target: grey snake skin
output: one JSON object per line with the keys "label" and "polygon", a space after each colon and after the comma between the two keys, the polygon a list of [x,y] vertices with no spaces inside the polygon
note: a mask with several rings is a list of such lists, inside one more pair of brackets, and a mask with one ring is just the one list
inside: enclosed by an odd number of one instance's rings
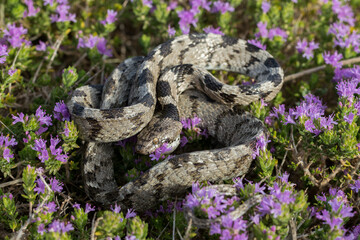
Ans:
{"label": "grey snake skin", "polygon": [[[83,171],[86,193],[93,199],[103,204],[108,205],[117,202],[124,208],[132,208],[141,212],[155,206],[159,201],[183,194],[194,181],[218,181],[244,175],[248,170],[252,161],[251,155],[256,138],[265,134],[263,123],[248,113],[241,110],[237,105],[247,105],[262,98],[266,101],[273,99],[283,85],[283,71],[275,59],[267,52],[243,40],[212,34],[184,35],[168,41],[158,46],[145,57],[135,57],[126,60],[116,68],[104,85],[89,85],[76,89],[67,105],[83,139],[87,141]],[[175,148],[178,143],[179,119],[193,117],[195,113],[202,120],[200,126],[207,129],[209,134],[225,147],[222,148],[181,154],[155,165],[134,181],[119,188],[115,180],[112,160],[116,158],[111,142],[115,142],[138,134],[139,141],[136,147],[137,151],[146,154],[154,150],[154,145],[173,140]],[[207,69],[237,72],[248,76],[254,79],[254,84],[231,86],[218,81]]]}

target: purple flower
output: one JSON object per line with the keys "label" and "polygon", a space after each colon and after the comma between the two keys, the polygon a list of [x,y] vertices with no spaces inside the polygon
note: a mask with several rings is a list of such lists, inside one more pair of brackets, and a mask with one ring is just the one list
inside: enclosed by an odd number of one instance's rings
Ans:
{"label": "purple flower", "polygon": [[326,224],[330,226],[331,230],[333,230],[335,226],[339,226],[344,221],[341,218],[331,217],[330,212],[326,210],[322,210],[321,212],[317,212],[316,214],[316,218],[317,218],[324,221]]}
{"label": "purple flower", "polygon": [[203,28],[203,30],[204,32],[209,34],[210,33],[221,35],[225,35],[223,34],[225,33],[221,32],[220,27],[216,28],[212,27],[213,26],[209,26],[205,28]]}
{"label": "purple flower", "polygon": [[276,36],[278,36],[285,40],[287,39],[288,35],[285,31],[278,27],[270,29],[268,34],[268,38],[271,40]]}
{"label": "purple flower", "polygon": [[313,57],[313,50],[319,48],[319,44],[312,41],[309,44],[304,38],[302,41],[298,41],[297,44],[296,49],[297,49],[299,53],[303,53],[303,55],[302,56],[308,59],[308,60]]}
{"label": "purple flower", "polygon": [[36,8],[36,10],[34,6],[33,0],[24,0],[24,2],[27,6],[28,8],[29,9],[24,11],[23,15],[24,19],[26,17],[35,16],[40,10],[40,8]]}
{"label": "purple flower", "polygon": [[286,171],[285,174],[284,172],[282,176],[278,176],[279,179],[284,183],[288,183],[288,179],[290,174],[289,175]]}
{"label": "purple flower", "polygon": [[35,180],[36,184],[36,187],[34,189],[35,192],[40,193],[44,193],[45,191],[45,183],[40,179],[42,178],[37,178],[37,180]]}
{"label": "purple flower", "polygon": [[21,43],[26,43],[25,39],[21,36],[28,33],[26,32],[29,31],[21,26],[23,25],[21,25],[18,27],[16,27],[15,23],[12,24],[7,24],[7,29],[4,30],[4,38],[10,43],[12,47],[17,48],[15,47],[19,47],[23,44]]}
{"label": "purple flower", "polygon": [[54,118],[60,121],[70,121],[70,114],[68,109],[66,105],[63,100],[61,100],[55,104],[54,111]]}
{"label": "purple flower", "polygon": [[14,156],[14,154],[12,154],[9,148],[4,148],[3,153],[3,157],[6,161],[7,160],[8,163],[10,163],[10,158],[11,160]]}
{"label": "purple flower", "polygon": [[69,128],[68,122],[66,122],[64,127],[64,131],[61,133],[63,134],[67,137],[71,136],[70,135],[70,131],[71,132]]}
{"label": "purple flower", "polygon": [[153,4],[152,0],[142,0],[143,5],[148,7],[151,8],[152,8],[152,2]]}
{"label": "purple flower", "polygon": [[190,0],[191,10],[195,14],[199,13],[200,12],[199,8],[201,7],[210,12],[210,9],[211,1],[201,0]]}
{"label": "purple flower", "polygon": [[38,152],[41,152],[42,149],[46,148],[46,140],[44,140],[41,138],[39,139],[35,139],[34,143],[34,147],[32,147],[32,149]]}
{"label": "purple flower", "polygon": [[171,1],[168,6],[167,8],[167,12],[168,11],[174,10],[177,6],[178,5],[177,1]]}
{"label": "purple flower", "polygon": [[212,235],[217,234],[221,234],[221,227],[219,223],[213,223],[212,225],[211,223],[210,230],[209,234]]}
{"label": "purple flower", "polygon": [[75,208],[79,210],[80,210],[80,204],[76,203],[72,205],[74,209]]}
{"label": "purple flower", "polygon": [[255,188],[254,193],[258,193],[265,194],[264,190],[267,188],[265,186],[261,186],[260,183],[255,183]]}
{"label": "purple flower", "polygon": [[49,224],[48,229],[49,232],[65,233],[70,231],[74,229],[71,223],[67,223],[66,226],[64,222],[60,222],[59,220],[54,220],[53,222]]}
{"label": "purple flower", "polygon": [[324,60],[326,64],[330,64],[331,65],[335,68],[341,68],[342,64],[343,63],[339,62],[343,57],[341,53],[339,55],[336,50],[332,56],[330,53],[331,52],[324,52],[323,55]]}
{"label": "purple flower", "polygon": [[8,75],[13,76],[13,74],[17,72],[17,69],[12,69],[11,67],[8,71]]}
{"label": "purple flower", "polygon": [[350,184],[349,187],[350,185],[350,189],[351,189],[357,193],[359,192],[360,188],[360,179],[357,180],[353,183],[355,184]]}
{"label": "purple flower", "polygon": [[344,116],[344,121],[349,122],[347,123],[351,124],[353,120],[355,115],[351,112],[349,114]]}
{"label": "purple flower", "polygon": [[125,235],[125,240],[139,240],[135,237],[137,236],[131,235],[127,235],[126,237]]}
{"label": "purple flower", "polygon": [[92,206],[88,203],[86,203],[85,210],[85,212],[86,214],[92,211],[95,211],[95,205],[94,207],[90,207]]}
{"label": "purple flower", "polygon": [[271,142],[271,140],[267,140],[264,135],[261,135],[261,136],[257,138],[257,140],[256,144],[255,149],[252,155],[253,159],[255,159],[257,155],[258,157],[260,153],[259,151],[262,150],[260,151],[265,151],[267,144],[267,143]]}
{"label": "purple flower", "polygon": [[161,159],[165,159],[165,154],[173,150],[171,149],[173,148],[168,147],[168,144],[166,143],[164,143],[161,147],[157,148],[154,153],[150,154],[149,156],[153,162],[155,160],[157,161]]}
{"label": "purple flower", "polygon": [[76,16],[75,14],[71,14],[67,11],[70,9],[70,6],[66,4],[68,3],[66,1],[65,3],[59,4],[56,9],[56,14],[51,15],[50,20],[51,18],[51,22],[64,22],[69,21],[76,22]]}
{"label": "purple flower", "polygon": [[0,64],[1,64],[5,63],[6,59],[5,55],[6,56],[8,56],[8,47],[6,45],[0,44],[0,56],[1,56],[0,60]]}
{"label": "purple flower", "polygon": [[291,124],[296,124],[296,122],[295,122],[290,114],[287,114],[285,118],[285,120],[284,125]]}
{"label": "purple flower", "polygon": [[207,212],[209,220],[210,219],[215,219],[218,215],[219,217],[220,213],[215,207],[211,206],[206,209],[204,210]]}
{"label": "purple flower", "polygon": [[63,188],[62,185],[63,187],[63,183],[59,182],[55,177],[50,179],[50,183],[51,189],[55,192],[61,192]]}
{"label": "purple flower", "polygon": [[44,6],[48,5],[53,6],[53,1],[55,0],[44,0]]}
{"label": "purple flower", "polygon": [[17,143],[14,137],[12,136],[10,139],[9,136],[7,136],[5,137],[1,132],[0,139],[0,146],[6,147],[13,146],[17,145]]}
{"label": "purple flower", "polygon": [[168,30],[167,31],[170,37],[174,36],[176,32],[176,30],[172,27],[171,27],[169,23],[168,28]]}
{"label": "purple flower", "polygon": [[334,114],[331,115],[327,117],[329,118],[324,117],[320,117],[320,126],[325,129],[330,130],[332,129],[334,124],[335,124],[336,126],[337,122],[333,120],[334,116]]}
{"label": "purple flower", "polygon": [[347,100],[351,103],[352,103],[354,98],[354,94],[360,94],[360,90],[358,87],[357,89],[358,83],[359,82],[352,80],[342,80],[344,81],[340,81],[337,85],[336,88],[339,96],[342,97],[347,98]]}
{"label": "purple flower", "polygon": [[248,40],[248,44],[249,43],[261,49],[266,50],[266,45],[262,44],[259,40],[255,39],[251,39],[253,40]]}
{"label": "purple flower", "polygon": [[39,234],[40,233],[42,235],[46,232],[45,225],[42,223],[38,226],[37,230]]}
{"label": "purple flower", "polygon": [[259,32],[255,35],[258,37],[266,38],[268,37],[267,22],[258,22],[257,25],[258,29],[259,27]]}
{"label": "purple flower", "polygon": [[113,208],[111,205],[110,209],[115,213],[120,213],[121,209],[121,207],[119,204],[118,206],[116,202]]}
{"label": "purple flower", "polygon": [[130,210],[129,208],[125,217],[127,219],[132,218],[136,216],[136,214],[134,210],[130,208]]}
{"label": "purple flower", "polygon": [[260,215],[258,214],[253,215],[255,216],[250,216],[250,218],[257,226],[260,222]]}
{"label": "purple flower", "polygon": [[40,105],[36,111],[35,115],[38,119],[36,120],[38,120],[40,124],[45,124],[47,126],[51,126],[52,124],[52,120],[50,115],[44,115],[47,113],[41,109],[41,107]]}
{"label": "purple flower", "polygon": [[56,212],[57,211],[57,207],[55,203],[52,201],[47,204],[43,206],[48,209],[47,210],[48,213]]}
{"label": "purple flower", "polygon": [[188,142],[188,139],[184,136],[182,136],[180,140],[180,147],[184,147]]}
{"label": "purple flower", "polygon": [[37,51],[46,51],[46,44],[40,40],[38,45],[35,46]]}
{"label": "purple flower", "polygon": [[265,13],[266,14],[269,10],[271,6],[271,4],[270,3],[266,1],[262,1],[262,5],[261,6],[263,13]]}
{"label": "purple flower", "polygon": [[282,214],[281,208],[281,204],[274,201],[272,196],[265,196],[262,200],[260,204],[258,206],[258,210],[261,214],[261,216],[263,216],[267,214],[273,214],[275,218]]}
{"label": "purple flower", "polygon": [[113,23],[117,20],[116,15],[117,17],[117,12],[113,10],[109,9],[107,11],[107,15],[105,20],[104,20],[100,22],[104,25]]}
{"label": "purple flower", "polygon": [[221,14],[223,14],[227,12],[233,12],[234,10],[234,9],[228,2],[216,1],[217,2],[213,2],[213,5],[212,12],[216,13],[217,12],[221,12]]}
{"label": "purple flower", "polygon": [[195,27],[196,27],[197,19],[195,19],[195,15],[192,11],[186,10],[182,10],[184,11],[178,11],[177,13],[180,20],[179,23],[180,28],[183,34],[188,34],[190,31],[190,24],[191,24]]}
{"label": "purple flower", "polygon": [[97,48],[99,53],[107,56],[110,57],[112,56],[111,49],[107,49],[106,47],[107,41],[104,37],[100,37],[102,38],[99,38],[96,46]]}

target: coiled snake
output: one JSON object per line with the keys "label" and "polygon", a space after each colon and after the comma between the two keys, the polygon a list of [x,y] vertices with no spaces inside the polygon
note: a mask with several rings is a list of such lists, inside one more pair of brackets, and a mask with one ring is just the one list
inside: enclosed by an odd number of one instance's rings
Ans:
{"label": "coiled snake", "polygon": [[[111,204],[118,202],[121,206],[141,211],[151,208],[159,201],[183,193],[195,181],[216,181],[246,174],[252,161],[252,147],[257,137],[264,134],[264,127],[261,121],[239,109],[236,105],[246,105],[262,98],[266,101],[273,99],[283,85],[283,71],[275,59],[267,52],[243,40],[212,34],[193,34],[181,36],[163,43],[150,52],[148,56],[131,58],[126,60],[116,68],[103,86],[84,86],[76,89],[67,105],[80,131],[82,138],[88,141],[83,168],[86,192],[93,199],[104,204]],[[151,152],[165,141],[177,146],[179,137],[179,118],[194,116],[195,113],[201,120],[201,127],[207,128],[209,134],[225,146],[224,148],[181,154],[157,164],[134,181],[119,188],[114,179],[113,163],[114,151],[110,143],[130,137],[139,133],[137,151],[144,153]],[[205,69],[233,71],[246,75],[256,80],[252,84],[231,86],[221,83]],[[154,113],[157,101],[159,102],[155,116]]]}

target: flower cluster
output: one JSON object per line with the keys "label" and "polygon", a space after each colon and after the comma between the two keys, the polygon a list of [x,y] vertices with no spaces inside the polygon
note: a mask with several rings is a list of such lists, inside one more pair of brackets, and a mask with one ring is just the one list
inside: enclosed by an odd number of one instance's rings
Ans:
{"label": "flower cluster", "polygon": [[338,22],[331,23],[328,33],[335,36],[334,42],[335,46],[340,46],[338,47],[345,48],[352,47],[355,52],[358,53],[360,52],[359,45],[360,47],[360,34],[355,30],[351,31],[351,29],[355,23],[354,13],[351,8],[348,4],[344,4],[344,2],[339,0],[332,0],[332,9],[333,13],[337,16]]}
{"label": "flower cluster", "polygon": [[335,68],[341,68],[342,64],[343,63],[339,62],[343,57],[341,53],[340,54],[336,51],[332,54],[329,53],[331,52],[325,52],[324,51],[323,56],[325,63],[331,65]]}
{"label": "flower cluster", "polygon": [[46,115],[46,111],[42,110],[40,105],[36,111],[34,118],[30,119],[28,115],[24,115],[21,111],[21,113],[17,113],[17,116],[13,115],[12,116],[12,117],[14,121],[12,123],[13,125],[19,122],[23,124],[25,130],[27,131],[32,130],[36,131],[36,135],[40,135],[46,131],[47,131],[48,127],[52,125],[52,120],[50,115]]}
{"label": "flower cluster", "polygon": [[319,44],[312,41],[308,43],[305,38],[301,41],[298,41],[296,47],[299,53],[303,53],[303,55],[302,56],[309,60],[309,59],[313,57],[313,50],[314,50],[319,48]]}
{"label": "flower cluster", "polygon": [[255,148],[252,154],[252,158],[254,159],[258,156],[260,155],[260,151],[265,151],[267,144],[267,143],[271,142],[271,140],[267,140],[266,137],[267,136],[262,135],[261,136],[257,138],[257,142],[256,143]]}
{"label": "flower cluster", "polygon": [[9,163],[10,163],[10,160],[14,158],[14,154],[13,154],[11,149],[10,146],[12,146],[12,147],[17,145],[17,143],[14,137],[9,138],[9,136],[4,136],[1,132],[0,139],[0,151],[1,155],[0,156],[4,159]]}
{"label": "flower cluster", "polygon": [[[56,10],[56,14],[53,14],[50,16],[51,22],[65,22],[69,21],[76,22],[76,14],[69,13],[70,5],[68,4],[68,0],[56,0],[58,5],[57,4]],[[49,4],[51,7],[54,3],[53,0],[47,0],[44,2],[44,6],[45,5]]]}
{"label": "flower cluster", "polygon": [[50,148],[49,146],[50,151],[50,155],[49,156],[49,151],[46,145],[47,140],[45,140],[41,138],[35,140],[32,149],[38,152],[38,158],[42,161],[40,162],[44,162],[50,159],[50,158],[54,158],[59,161],[65,163],[67,162],[68,156],[65,152],[65,154],[62,153],[63,151],[61,146],[57,148],[55,147],[60,143],[60,139],[57,137],[55,138],[51,137],[50,142]]}
{"label": "flower cluster", "polygon": [[23,16],[24,18],[29,17],[36,16],[36,15],[40,10],[39,6],[37,9],[36,7],[35,9],[34,4],[33,0],[24,0],[24,2],[27,6],[28,10],[25,10],[23,14]]}
{"label": "flower cluster", "polygon": [[15,48],[20,47],[24,42],[26,45],[30,45],[30,42],[26,40],[25,39],[22,35],[27,34],[28,30],[26,29],[21,25],[18,27],[17,28],[15,23],[9,24],[11,23],[7,24],[7,28],[3,31],[4,33],[3,37],[9,42],[11,46]]}
{"label": "flower cluster", "polygon": [[[52,191],[55,192],[61,192],[63,188],[63,183],[58,180],[54,177],[55,178],[50,178],[50,179],[48,184]],[[46,183],[39,177],[35,180],[36,186],[34,189],[35,192],[40,193],[45,193],[46,185]]]}
{"label": "flower cluster", "polygon": [[298,124],[302,125],[308,131],[318,136],[323,130],[331,130],[337,122],[333,120],[334,114],[327,117],[324,116],[325,112],[326,106],[322,104],[321,100],[317,97],[311,94],[307,94],[305,98],[299,105],[294,108],[290,108],[288,112],[289,113],[285,112],[285,106],[281,105],[277,108],[273,107],[273,112],[269,113],[271,117],[279,118],[283,118],[281,121],[284,125],[291,124],[297,125]]}
{"label": "flower cluster", "polygon": [[234,203],[240,199],[236,195],[230,198],[226,198],[215,189],[210,186],[208,187],[202,187],[197,183],[193,183],[192,188],[192,193],[187,196],[184,202],[184,207],[191,209],[198,209],[201,213],[206,215],[208,219],[212,219],[221,218],[221,223],[214,222],[210,228],[210,235],[219,234],[221,235],[220,239],[247,239],[247,235],[246,230],[247,226],[247,222],[241,218],[234,219],[230,214],[234,209]]}
{"label": "flower cluster", "polygon": [[58,220],[54,220],[53,222],[49,224],[47,229],[46,229],[44,224],[43,223],[38,226],[38,232],[42,235],[45,233],[49,232],[50,233],[54,232],[57,233],[64,234],[70,231],[74,230],[74,228],[72,224],[67,222],[66,224],[65,222]]}
{"label": "flower cluster", "polygon": [[99,53],[107,56],[110,57],[112,56],[111,49],[109,49],[106,47],[107,41],[104,37],[100,37],[92,35],[87,36],[89,37],[81,37],[78,39],[78,43],[77,48],[86,48],[91,49],[95,47],[95,45]]}
{"label": "flower cluster", "polygon": [[257,25],[258,29],[259,27],[259,32],[256,34],[254,35],[258,38],[267,38],[271,40],[275,37],[278,36],[285,40],[287,39],[288,35],[285,31],[278,27],[267,29],[267,22],[259,22]]}
{"label": "flower cluster", "polygon": [[206,130],[202,130],[196,125],[200,124],[201,120],[201,119],[196,116],[192,117],[194,118],[182,119],[181,120],[181,124],[182,122],[183,129],[182,133],[183,135],[180,140],[180,146],[182,147],[189,143],[199,140],[201,137],[202,136],[208,137],[207,131]]}
{"label": "flower cluster", "polygon": [[117,20],[116,15],[117,17],[117,12],[111,9],[108,9],[107,12],[106,19],[99,22],[104,25],[108,24],[112,24],[113,23]]}
{"label": "flower cluster", "polygon": [[63,100],[61,100],[55,104],[54,111],[54,118],[60,121],[70,121],[70,114],[68,109],[66,105]]}
{"label": "flower cluster", "polygon": [[334,188],[330,188],[328,197],[323,192],[322,195],[317,195],[317,199],[320,205],[317,210],[315,214],[316,218],[320,220],[324,223],[326,227],[318,231],[329,236],[343,236],[346,231],[344,228],[344,224],[348,221],[349,218],[354,216],[353,207],[351,207],[345,194],[342,190],[339,190]]}
{"label": "flower cluster", "polygon": [[173,151],[173,150],[170,146],[169,148],[167,143],[164,143],[163,145],[156,149],[154,153],[150,154],[149,156],[151,160],[152,161],[156,160],[157,161],[162,160],[166,160],[171,158],[174,156],[168,155],[166,154]]}
{"label": "flower cluster", "polygon": [[[219,13],[223,14],[227,12],[232,12],[235,10],[234,9],[228,2],[218,1],[213,2],[205,0],[191,0],[190,3],[191,8],[190,10],[186,10],[178,11],[177,14],[180,20],[179,21],[179,26],[183,34],[188,34],[190,31],[190,27],[192,24],[195,28],[197,26],[198,18],[197,20],[196,16],[200,11],[201,8],[211,13],[216,13],[221,12]],[[214,28],[211,26],[208,27],[203,30],[208,33],[222,34],[222,33],[219,28]],[[172,7],[168,9],[174,9],[174,6],[172,6]]]}
{"label": "flower cluster", "polygon": [[6,56],[8,56],[8,47],[6,45],[2,45],[1,43],[0,48],[0,64],[1,64],[5,63],[6,59]]}

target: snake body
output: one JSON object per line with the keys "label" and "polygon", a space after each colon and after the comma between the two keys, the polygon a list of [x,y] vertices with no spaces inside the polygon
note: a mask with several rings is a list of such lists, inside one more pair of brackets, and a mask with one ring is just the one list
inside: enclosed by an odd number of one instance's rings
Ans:
{"label": "snake body", "polygon": [[[243,40],[212,34],[194,34],[177,37],[158,46],[145,57],[137,57],[126,60],[115,69],[104,86],[84,86],[75,90],[68,104],[72,117],[78,125],[82,137],[89,142],[87,146],[83,171],[86,191],[92,198],[104,204],[118,202],[125,207],[131,207],[139,211],[147,210],[160,200],[182,193],[195,181],[217,181],[245,174],[252,160],[251,153],[255,138],[265,133],[261,121],[238,109],[235,105],[245,105],[262,98],[266,101],[271,100],[281,88],[283,81],[283,71],[275,59],[267,52]],[[118,189],[114,177],[112,162],[114,151],[109,143],[124,139],[134,135],[145,136],[161,134],[167,138],[171,131],[160,124],[168,119],[177,121],[181,117],[193,117],[195,114],[202,119],[202,124],[225,148],[182,154],[157,164],[135,180]],[[255,78],[255,83],[248,85],[231,86],[222,83],[209,73],[205,69],[233,71]],[[162,119],[153,125],[154,114],[157,98],[162,105],[157,113]],[[200,90],[207,95],[191,90],[185,90],[194,88]]]}

